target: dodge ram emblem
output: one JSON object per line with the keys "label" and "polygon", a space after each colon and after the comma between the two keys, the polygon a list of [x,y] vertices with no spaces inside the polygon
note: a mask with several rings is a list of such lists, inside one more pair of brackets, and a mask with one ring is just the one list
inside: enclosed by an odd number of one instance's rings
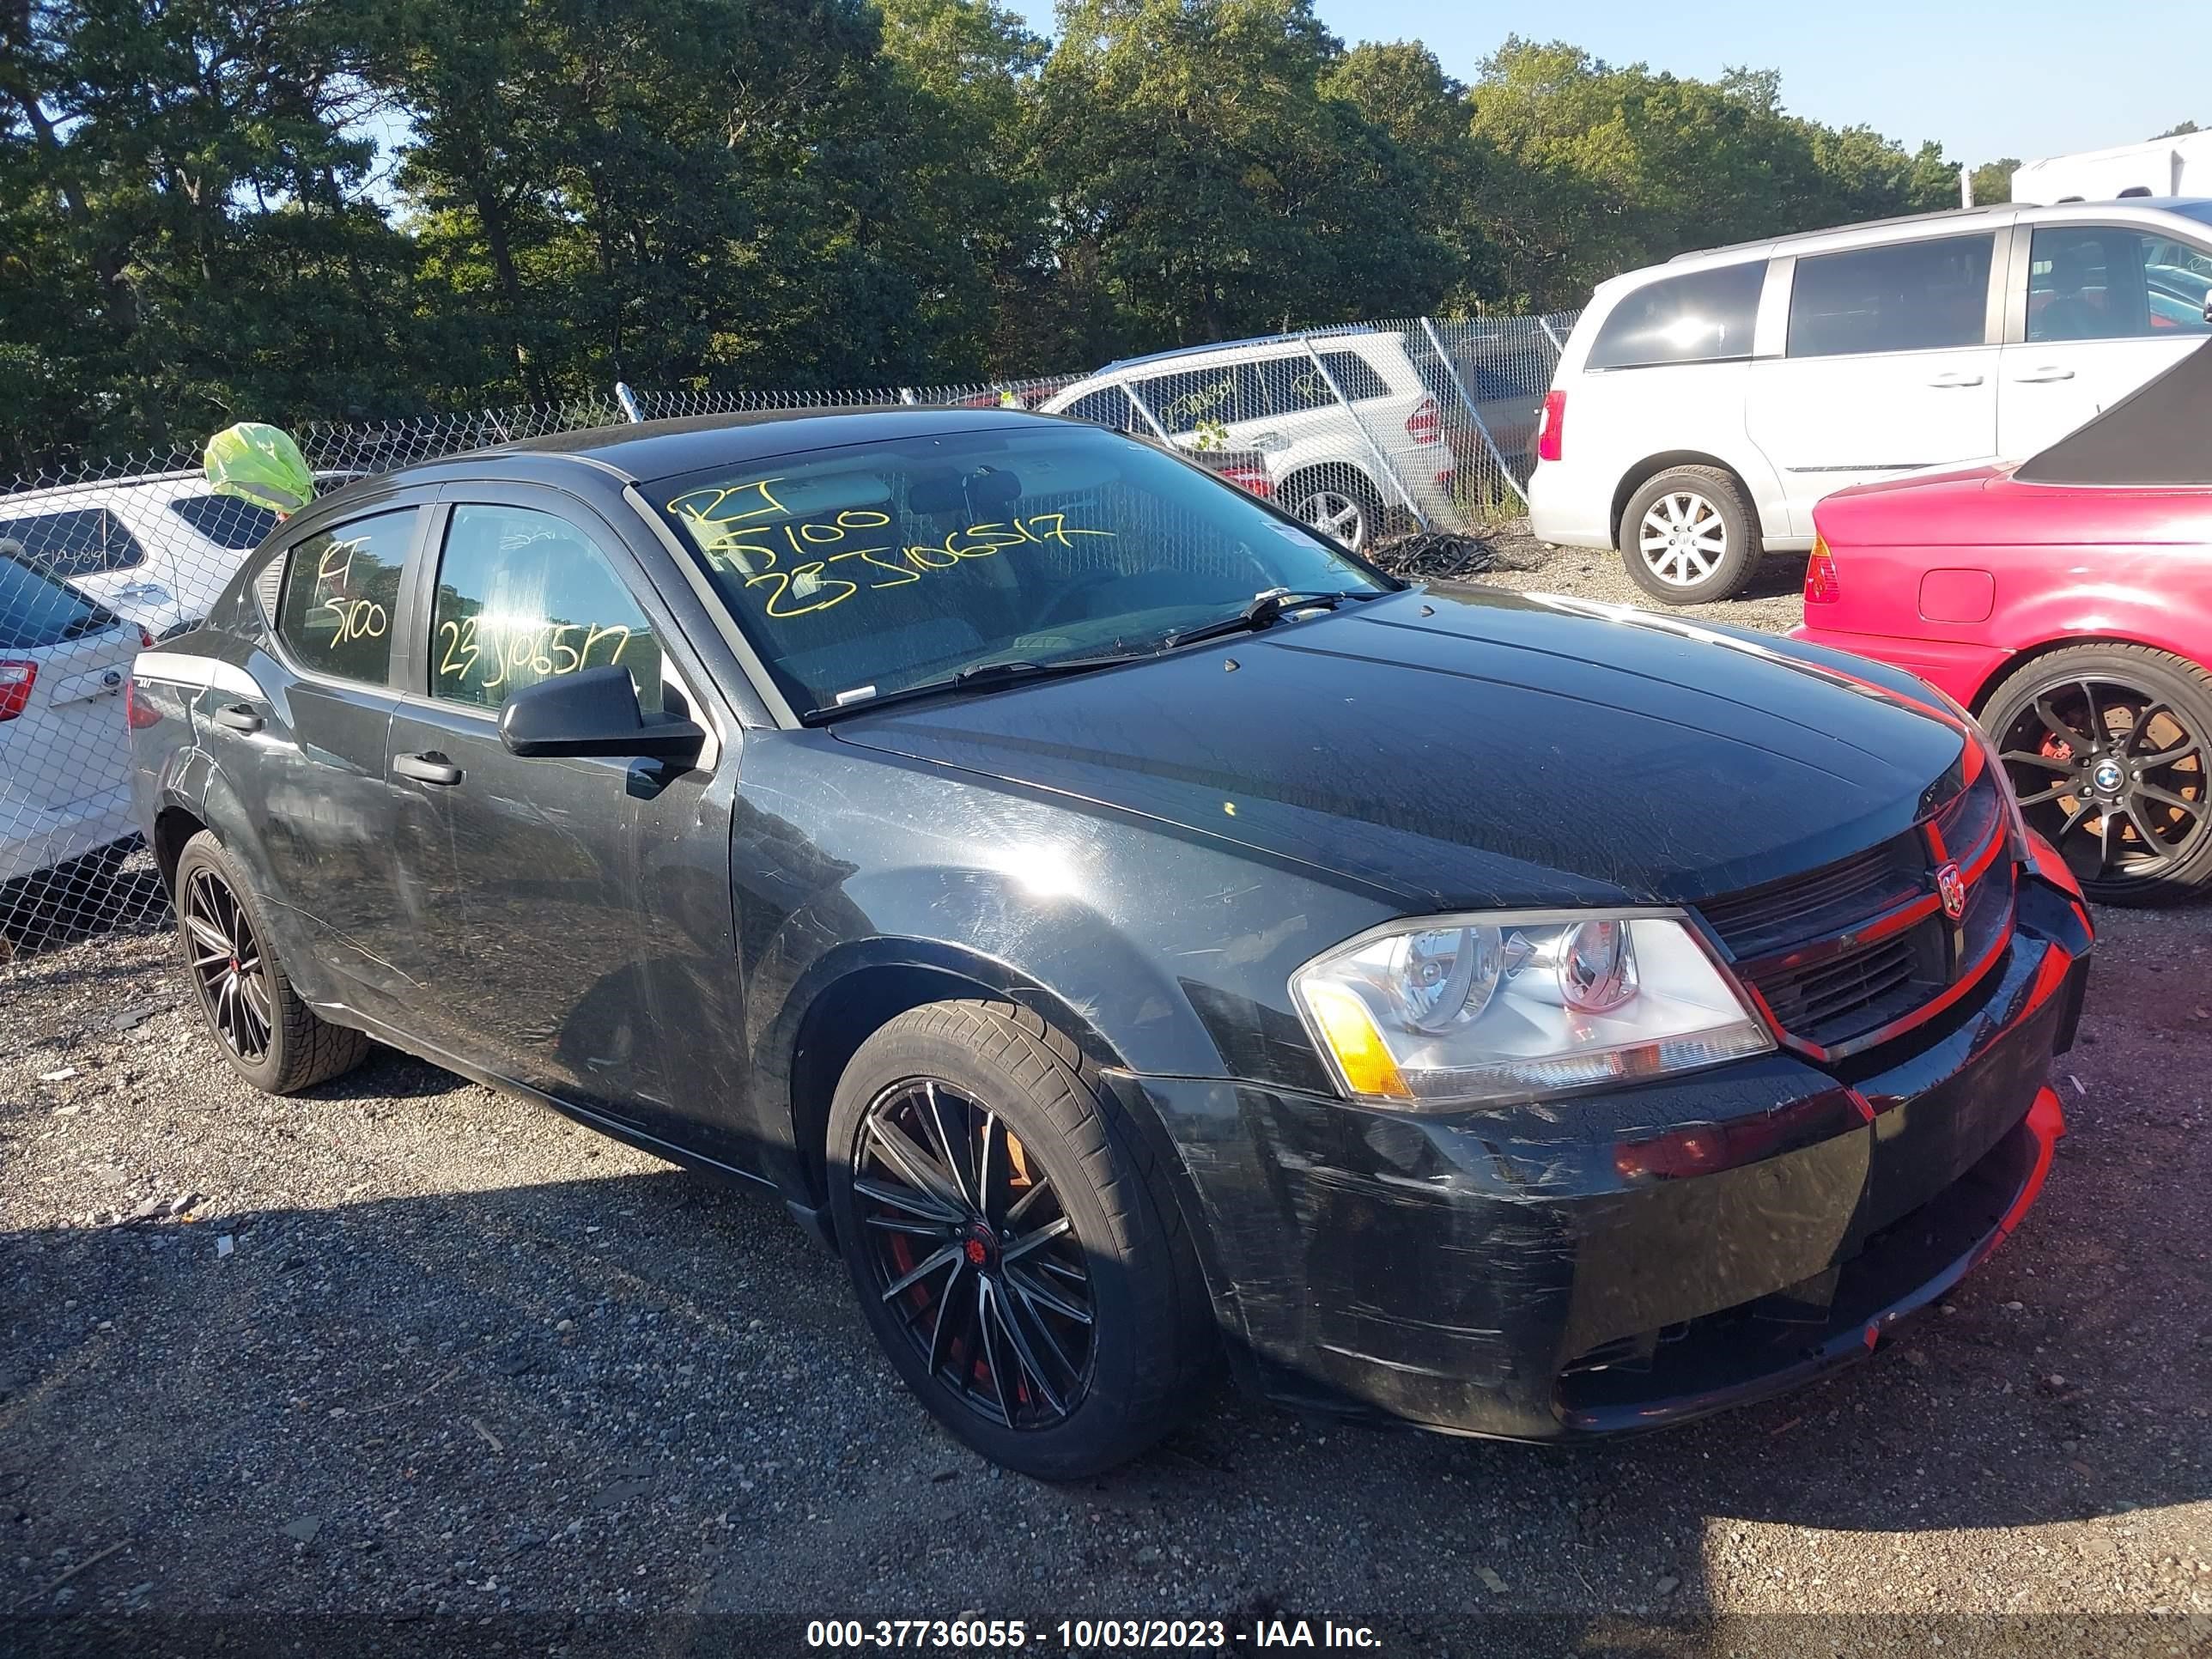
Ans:
{"label": "dodge ram emblem", "polygon": [[1946,861],[1936,872],[1936,885],[1946,915],[1954,922],[1963,916],[1966,903],[1966,883],[1956,863]]}

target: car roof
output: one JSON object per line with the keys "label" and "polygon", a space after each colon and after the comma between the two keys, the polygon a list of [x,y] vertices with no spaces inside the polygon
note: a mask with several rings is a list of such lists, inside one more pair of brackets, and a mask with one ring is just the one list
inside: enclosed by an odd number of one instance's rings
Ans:
{"label": "car roof", "polygon": [[94,505],[102,494],[165,486],[195,484],[204,492],[208,489],[204,473],[187,470],[86,479],[0,496],[0,515],[15,516],[21,508],[55,508]]}
{"label": "car roof", "polygon": [[2010,204],[1997,204],[1968,209],[1956,208],[1870,220],[1769,236],[1708,248],[1691,250],[1672,257],[1666,264],[1679,264],[1710,258],[1717,259],[1756,250],[1779,250],[1796,244],[1841,234],[1890,229],[1910,225],[1955,222],[1962,224],[2004,217],[2021,210]]}
{"label": "car roof", "polygon": [[2069,201],[2050,204],[2000,203],[1893,216],[1784,234],[1682,252],[1672,257],[1664,265],[1642,268],[1648,271],[1709,259],[1723,263],[1734,256],[1786,252],[1796,246],[1823,240],[1920,225],[1998,223],[2031,216],[2079,216],[2081,210],[2165,210],[2203,208],[2209,198],[2191,197],[2129,197],[2099,202]]}
{"label": "car roof", "polygon": [[1178,348],[1117,360],[1105,365],[1085,379],[1091,379],[1133,368],[1215,355],[1231,355],[1242,351],[1281,345],[1302,345],[1310,340],[1318,344],[1389,339],[1402,343],[1403,336],[1395,331],[1380,330],[1368,324],[1316,329],[1302,332],[1288,332]]}
{"label": "car roof", "polygon": [[1066,424],[1054,417],[1021,410],[886,404],[825,410],[789,409],[660,420],[552,434],[427,460],[380,476],[382,482],[396,484],[433,480],[455,473],[480,474],[502,457],[542,456],[580,461],[635,483],[813,450],[903,438],[1023,428],[1039,423]]}

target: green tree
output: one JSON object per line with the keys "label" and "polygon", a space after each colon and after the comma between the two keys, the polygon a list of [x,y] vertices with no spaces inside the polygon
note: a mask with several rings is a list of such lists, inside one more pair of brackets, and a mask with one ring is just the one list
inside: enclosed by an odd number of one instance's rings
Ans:
{"label": "green tree", "polygon": [[1423,307],[1450,282],[1449,251],[1419,221],[1424,187],[1413,161],[1352,101],[1325,92],[1322,81],[1342,52],[1304,0],[1067,0],[1060,13],[1060,37],[1043,70],[1034,153],[1056,207],[1059,259],[1115,317],[1110,331],[1133,344],[1161,345]]}
{"label": "green tree", "polygon": [[18,4],[0,15],[0,163],[12,254],[0,269],[9,322],[5,374],[30,397],[41,428],[20,428],[15,407],[3,414],[19,455],[72,444],[168,443],[246,415],[369,412],[406,380],[411,249],[361,197],[372,149],[346,132],[376,101],[360,74],[362,19],[304,0],[187,0],[154,8],[123,0],[77,0],[70,5]]}
{"label": "green tree", "polygon": [[2003,204],[2010,201],[2012,175],[2021,163],[2017,158],[2002,158],[1978,167],[1972,170],[1972,176],[1974,199],[1977,204],[1986,205]]}

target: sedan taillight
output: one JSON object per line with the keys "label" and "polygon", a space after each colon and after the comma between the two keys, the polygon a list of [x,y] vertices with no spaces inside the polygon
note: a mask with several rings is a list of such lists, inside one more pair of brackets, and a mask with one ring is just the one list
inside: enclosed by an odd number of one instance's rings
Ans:
{"label": "sedan taillight", "polygon": [[17,660],[0,660],[0,722],[11,720],[21,715],[27,706],[38,675],[38,665],[34,662]]}
{"label": "sedan taillight", "polygon": [[1427,444],[1441,441],[1441,412],[1434,397],[1425,397],[1405,422],[1405,429],[1416,443]]}
{"label": "sedan taillight", "polygon": [[127,726],[132,729],[144,729],[158,724],[162,717],[159,711],[137,697],[135,678],[126,678],[125,684],[125,708]]}
{"label": "sedan taillight", "polygon": [[1553,389],[1547,392],[1542,406],[1537,442],[1539,461],[1559,462],[1563,459],[1563,433],[1566,392],[1562,389]]}
{"label": "sedan taillight", "polygon": [[1274,491],[1273,480],[1264,468],[1231,466],[1219,469],[1217,476],[1256,496],[1271,497]]}
{"label": "sedan taillight", "polygon": [[1834,603],[1840,599],[1840,592],[1833,557],[1824,539],[1817,538],[1808,561],[1804,583],[1803,599],[1807,605]]}

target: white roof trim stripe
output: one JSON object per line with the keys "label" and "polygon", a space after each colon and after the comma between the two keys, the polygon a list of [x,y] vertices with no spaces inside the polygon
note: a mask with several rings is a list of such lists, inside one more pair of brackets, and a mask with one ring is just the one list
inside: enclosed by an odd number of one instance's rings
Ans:
{"label": "white roof trim stripe", "polygon": [[251,674],[232,664],[212,657],[155,650],[140,651],[130,671],[136,678],[157,680],[197,689],[211,689],[267,702],[269,696]]}

